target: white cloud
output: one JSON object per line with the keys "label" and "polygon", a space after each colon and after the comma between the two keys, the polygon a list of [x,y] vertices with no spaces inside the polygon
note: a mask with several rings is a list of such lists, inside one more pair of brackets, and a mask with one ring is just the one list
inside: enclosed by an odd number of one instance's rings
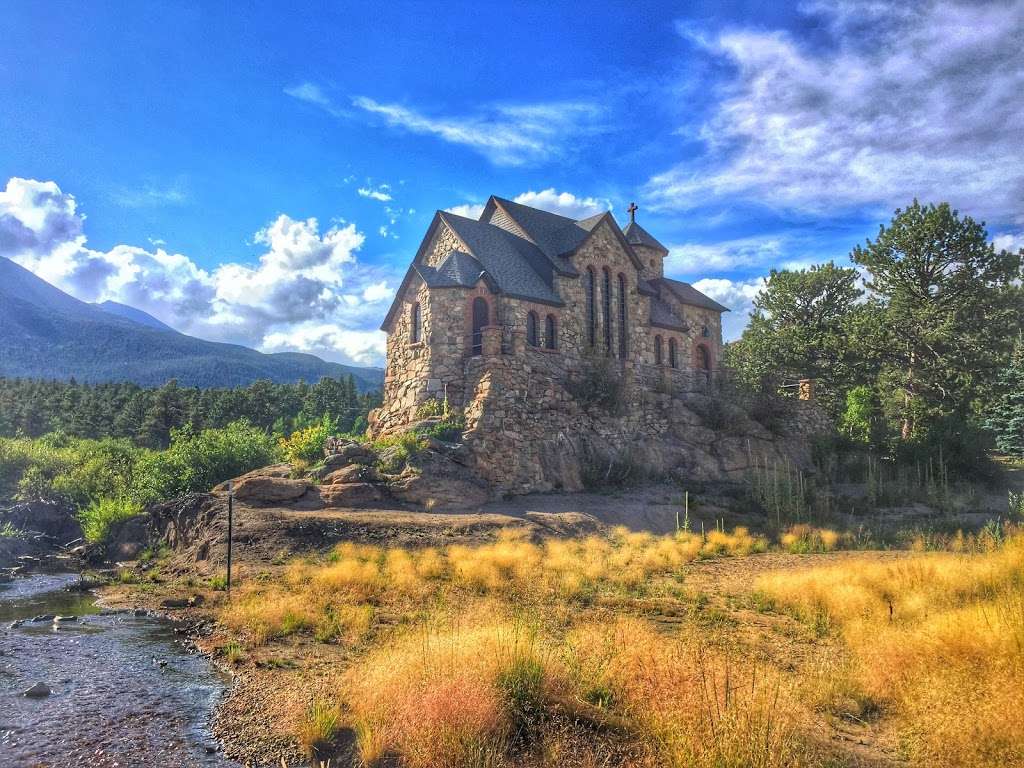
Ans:
{"label": "white cloud", "polygon": [[0,255],[8,257],[83,301],[114,300],[147,311],[180,331],[213,340],[234,342],[263,349],[312,349],[314,337],[321,340],[316,350],[329,359],[360,363],[380,363],[383,357],[383,344],[373,330],[383,314],[382,304],[392,293],[385,275],[358,263],[356,256],[366,238],[353,224],[340,221],[321,233],[317,219],[293,219],[284,213],[254,234],[254,242],[266,248],[255,264],[226,262],[211,270],[202,269],[188,257],[158,247],[154,250],[120,244],[106,252],[88,248],[83,230],[84,219],[73,196],[64,194],[55,183],[12,178],[0,196]]}
{"label": "white cloud", "polygon": [[690,34],[691,39],[731,65],[735,72],[711,118],[699,130],[708,152],[701,162],[681,164],[650,179],[647,190],[660,207],[691,208],[717,198],[745,198],[773,207],[819,212],[834,210],[837,206],[892,207],[905,205],[914,197],[930,202],[949,201],[963,211],[1024,221],[1024,163],[1020,163],[1024,125],[1024,51],[1024,2],[928,2],[910,5],[850,0],[806,6],[804,11],[824,21],[834,42],[816,49],[799,43],[785,32],[730,28],[716,35]]}
{"label": "white cloud", "polygon": [[714,243],[687,243],[670,246],[665,266],[668,271],[681,275],[687,275],[712,271],[725,271],[745,267],[763,265],[776,262],[782,253],[784,242],[780,237],[749,237]]}
{"label": "white cloud", "polygon": [[484,208],[484,203],[467,203],[450,207],[445,210],[456,215],[472,219],[478,219],[482,213]]}
{"label": "white cloud", "polygon": [[552,188],[548,188],[538,192],[528,191],[520,194],[513,198],[514,202],[548,211],[575,219],[583,219],[612,209],[611,201],[605,198],[579,197],[569,192],[559,192]]}
{"label": "white cloud", "polygon": [[387,202],[392,200],[392,196],[390,193],[390,186],[387,184],[381,184],[376,187],[361,187],[356,190],[359,196],[368,198],[383,202]]}
{"label": "white cloud", "polygon": [[[611,201],[605,198],[585,197],[568,192],[559,192],[552,187],[538,191],[529,191],[521,193],[512,198],[514,202],[548,211],[575,219],[581,219],[612,209]],[[457,215],[478,220],[485,204],[472,202],[450,207],[444,210]]]}
{"label": "white cloud", "polygon": [[753,301],[764,284],[764,277],[759,277],[745,281],[736,281],[720,278],[708,278],[697,281],[692,284],[695,288],[732,310],[722,315],[723,340],[727,342],[739,338],[747,324],[753,308]]}
{"label": "white cloud", "polygon": [[297,99],[318,107],[337,117],[343,117],[348,115],[347,111],[336,106],[317,84],[306,82],[298,85],[284,89],[285,94]]}
{"label": "white cloud", "polygon": [[996,250],[1006,250],[1012,252],[1016,252],[1024,250],[1024,233],[1004,233],[993,237],[993,244]]}
{"label": "white cloud", "polygon": [[483,155],[493,163],[502,166],[517,166],[538,163],[563,154],[569,149],[568,142],[573,138],[595,130],[595,124],[602,111],[597,105],[583,102],[570,101],[517,105],[498,104],[484,106],[474,114],[451,116],[433,117],[406,106],[382,103],[364,96],[353,98],[353,106],[382,118],[389,125],[420,134],[434,136],[447,142],[468,147]]}

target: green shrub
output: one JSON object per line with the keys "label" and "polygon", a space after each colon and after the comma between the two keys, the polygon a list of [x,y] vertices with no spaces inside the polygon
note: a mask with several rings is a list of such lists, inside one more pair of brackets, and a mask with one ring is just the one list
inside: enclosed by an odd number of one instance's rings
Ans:
{"label": "green shrub", "polygon": [[280,438],[278,444],[279,449],[285,460],[294,464],[301,463],[310,464],[315,463],[323,458],[323,446],[327,438],[339,434],[338,422],[326,414],[319,423],[306,428],[297,430],[287,437]]}
{"label": "green shrub", "polygon": [[118,498],[102,498],[94,501],[80,511],[78,516],[86,539],[91,542],[103,542],[109,534],[111,526],[116,523],[142,513],[142,508],[140,504],[124,497]]}
{"label": "green shrub", "polygon": [[453,443],[460,442],[465,428],[465,424],[464,419],[460,416],[451,416],[441,421],[434,423],[427,427],[417,429],[416,433],[425,437],[432,438],[445,442]]}
{"label": "green shrub", "polygon": [[132,496],[143,503],[176,497],[187,493],[206,491],[218,483],[272,463],[278,458],[277,448],[272,438],[260,429],[241,419],[221,429],[207,429],[198,433],[186,428],[172,431],[171,446],[164,452],[147,452],[140,457],[135,468]]}
{"label": "green shrub", "polygon": [[402,433],[381,438],[371,443],[373,450],[379,455],[388,454],[377,463],[380,470],[387,473],[396,473],[406,466],[410,458],[426,447],[426,436],[413,431],[402,432]]}
{"label": "green shrub", "polygon": [[443,417],[447,415],[447,407],[445,401],[435,398],[431,398],[419,405],[416,411],[416,419],[425,419],[435,417]]}

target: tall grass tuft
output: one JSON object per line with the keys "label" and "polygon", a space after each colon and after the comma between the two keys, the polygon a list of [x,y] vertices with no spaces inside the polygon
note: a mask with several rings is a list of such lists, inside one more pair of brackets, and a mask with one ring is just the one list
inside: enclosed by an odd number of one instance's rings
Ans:
{"label": "tall grass tuft", "polygon": [[92,502],[86,507],[80,511],[78,516],[86,539],[91,542],[102,542],[108,537],[111,527],[117,523],[142,513],[142,507],[139,503],[123,497],[116,498],[102,498]]}
{"label": "tall grass tuft", "polygon": [[1024,535],[1015,533],[1003,538],[1002,546],[977,554],[925,553],[891,563],[860,559],[825,568],[765,575],[756,586],[777,604],[785,606],[807,622],[839,632],[854,654],[856,664],[851,676],[862,698],[878,702],[893,716],[912,760],[920,763],[951,766],[1004,766],[1024,762],[1024,729],[1020,728],[1019,713],[1024,710]]}

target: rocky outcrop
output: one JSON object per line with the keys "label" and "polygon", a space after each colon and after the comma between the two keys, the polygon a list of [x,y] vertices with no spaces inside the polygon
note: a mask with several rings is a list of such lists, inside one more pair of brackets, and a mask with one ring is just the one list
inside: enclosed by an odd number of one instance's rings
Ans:
{"label": "rocky outcrop", "polygon": [[275,505],[295,500],[304,495],[309,487],[309,483],[304,480],[273,476],[265,476],[251,473],[237,481],[234,488],[234,495],[236,499],[250,504]]}

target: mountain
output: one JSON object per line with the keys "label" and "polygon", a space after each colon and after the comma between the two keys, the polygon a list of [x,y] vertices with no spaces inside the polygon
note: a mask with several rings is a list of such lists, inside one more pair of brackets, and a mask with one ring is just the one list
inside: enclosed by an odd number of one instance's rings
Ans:
{"label": "mountain", "polygon": [[245,385],[262,378],[285,384],[302,379],[313,383],[324,377],[342,377],[352,374],[360,391],[380,389],[384,371],[328,362],[309,354],[291,353],[264,354],[243,346],[206,341],[176,332],[140,310],[111,302],[102,307],[75,299],[6,258],[0,257],[0,376],[60,380],[73,378],[83,382],[132,381],[144,386],[158,386],[175,377],[182,386],[228,387]]}
{"label": "mountain", "polygon": [[109,300],[99,303],[95,303],[92,305],[108,313],[119,316],[151,328],[168,331],[173,331],[175,330],[151,315],[143,311],[130,306]]}

